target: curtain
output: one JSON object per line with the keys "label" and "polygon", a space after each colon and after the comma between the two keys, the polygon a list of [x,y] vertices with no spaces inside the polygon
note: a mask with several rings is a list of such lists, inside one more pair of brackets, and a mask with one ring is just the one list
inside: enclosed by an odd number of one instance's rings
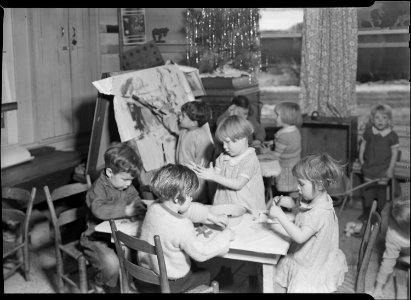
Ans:
{"label": "curtain", "polygon": [[356,108],[356,96],[355,92],[357,63],[357,8],[304,8],[304,15],[302,45],[302,54],[300,84],[301,91],[299,96],[299,100],[302,111],[310,115],[316,110],[320,116],[335,117],[350,117]]}

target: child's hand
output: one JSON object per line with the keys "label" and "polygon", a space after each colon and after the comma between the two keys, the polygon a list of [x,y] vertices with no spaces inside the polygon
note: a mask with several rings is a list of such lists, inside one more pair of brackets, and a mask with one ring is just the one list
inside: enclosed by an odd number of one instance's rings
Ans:
{"label": "child's hand", "polygon": [[135,200],[126,206],[125,212],[127,216],[144,216],[147,210],[147,207],[145,203],[140,200]]}
{"label": "child's hand", "polygon": [[210,162],[210,167],[208,168],[202,166],[196,165],[193,168],[193,170],[199,178],[207,180],[209,180],[213,178],[215,174],[213,164],[214,163]]}
{"label": "child's hand", "polygon": [[275,197],[270,199],[266,205],[267,210],[269,210],[270,209],[272,205],[276,205],[280,203],[280,201],[283,196],[282,195],[280,196],[275,196]]}
{"label": "child's hand", "polygon": [[285,215],[282,209],[277,205],[273,203],[270,208],[269,211],[269,217],[274,218],[278,218],[283,215]]}
{"label": "child's hand", "polygon": [[208,220],[217,225],[223,228],[226,228],[228,223],[228,219],[227,215],[223,214],[215,215],[217,214],[209,213],[208,218]]}
{"label": "child's hand", "polygon": [[226,231],[230,232],[229,233],[229,240],[232,241],[235,239],[235,233],[231,228],[227,227],[223,230]]}

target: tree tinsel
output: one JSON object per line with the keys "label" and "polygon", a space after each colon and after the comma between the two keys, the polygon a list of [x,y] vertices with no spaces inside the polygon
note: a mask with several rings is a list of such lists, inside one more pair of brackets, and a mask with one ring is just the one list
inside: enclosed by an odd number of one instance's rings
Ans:
{"label": "tree tinsel", "polygon": [[249,72],[250,74],[254,74],[261,66],[260,38],[258,29],[259,15],[258,8],[203,8],[199,9],[189,8],[186,13],[187,60],[188,64],[199,69],[200,73],[211,73],[216,69],[228,65],[233,68]]}

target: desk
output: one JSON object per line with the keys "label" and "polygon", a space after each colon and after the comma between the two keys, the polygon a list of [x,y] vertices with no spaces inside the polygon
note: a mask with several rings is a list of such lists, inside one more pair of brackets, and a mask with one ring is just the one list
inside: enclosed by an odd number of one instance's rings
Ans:
{"label": "desk", "polygon": [[[236,239],[231,242],[229,252],[221,257],[223,258],[261,263],[263,272],[263,293],[273,293],[273,279],[275,271],[275,266],[281,256],[286,254],[290,244],[290,240],[287,234],[281,225],[277,223],[271,224],[254,222],[251,214],[246,213],[239,224],[232,228],[235,232]],[[141,229],[141,221],[132,222],[129,220],[116,220],[117,229],[131,235],[136,235]],[[109,221],[105,221],[96,226],[95,230],[102,232],[111,233]],[[212,229],[213,233],[206,239],[211,239],[217,231]],[[198,237],[205,239],[202,234]]]}

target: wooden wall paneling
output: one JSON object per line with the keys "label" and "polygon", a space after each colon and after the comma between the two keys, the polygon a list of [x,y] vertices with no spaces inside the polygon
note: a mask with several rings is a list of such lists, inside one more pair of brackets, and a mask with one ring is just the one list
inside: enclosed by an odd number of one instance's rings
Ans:
{"label": "wooden wall paneling", "polygon": [[31,25],[28,22],[31,17],[27,8],[12,8],[12,20],[13,26],[12,30],[13,38],[14,63],[16,90],[16,100],[18,103],[17,117],[19,130],[18,135],[18,140],[19,144],[28,144],[33,142],[35,138],[35,120],[36,110],[35,105],[33,105],[32,74],[32,67],[30,59],[33,55],[30,46],[29,41]]}
{"label": "wooden wall paneling", "polygon": [[[72,113],[73,119],[74,132],[78,135],[86,134],[91,132],[95,101],[97,95],[97,91],[92,84],[92,81],[99,80],[98,69],[99,54],[98,47],[98,17],[96,8],[69,8],[69,18],[70,36],[68,42],[71,48],[70,52],[71,64],[71,84],[73,107]],[[72,43],[74,38],[75,44]]]}

